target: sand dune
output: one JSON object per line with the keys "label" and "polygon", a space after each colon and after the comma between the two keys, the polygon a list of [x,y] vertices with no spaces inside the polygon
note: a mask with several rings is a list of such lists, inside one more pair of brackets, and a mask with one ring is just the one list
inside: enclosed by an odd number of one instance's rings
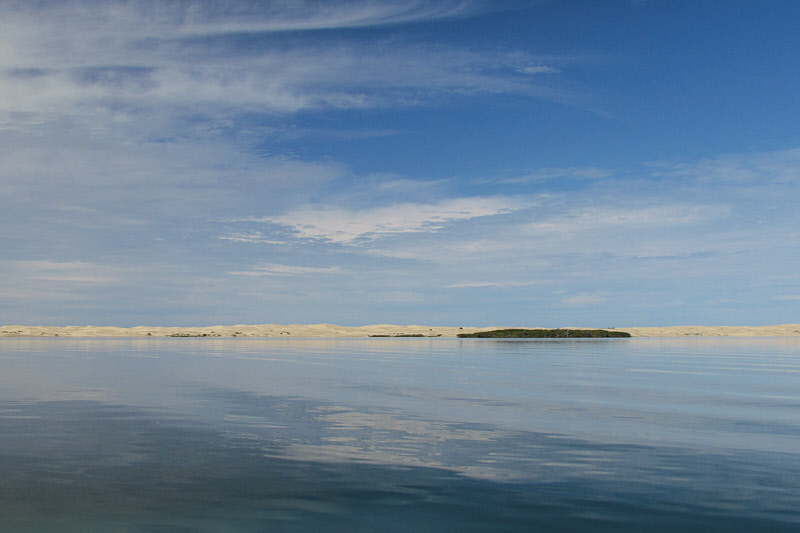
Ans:
{"label": "sand dune", "polygon": [[[459,333],[469,333],[497,329],[501,327],[436,327],[416,325],[394,325],[386,324],[355,327],[328,324],[298,325],[265,324],[260,325],[211,326],[205,327],[154,327],[142,326],[129,328],[88,326],[49,327],[12,325],[0,327],[0,337],[41,336],[82,337],[162,337],[166,336],[239,337],[352,337],[418,335],[429,337],[454,337]],[[800,324],[751,327],[745,326],[684,326],[662,327],[619,327],[615,330],[628,332],[635,337],[674,337],[697,336],[707,337],[800,336]]]}

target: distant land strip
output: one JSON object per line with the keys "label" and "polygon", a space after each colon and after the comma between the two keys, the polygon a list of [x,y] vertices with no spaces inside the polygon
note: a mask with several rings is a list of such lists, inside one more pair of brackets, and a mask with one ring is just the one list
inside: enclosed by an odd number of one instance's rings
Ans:
{"label": "distant land strip", "polygon": [[[340,326],[331,324],[295,325],[264,324],[260,325],[210,326],[198,327],[158,327],[142,326],[127,328],[104,326],[71,326],[61,327],[12,325],[0,326],[0,337],[205,337],[271,337],[294,338],[325,337],[410,337],[453,338],[461,334],[471,334],[510,328],[496,327],[439,327],[416,325],[394,325],[386,324],[362,326]],[[800,323],[769,326],[682,326],[660,327],[605,327],[599,329],[628,333],[633,337],[800,337]],[[566,327],[558,329],[581,330],[595,330],[599,328]],[[544,330],[547,328],[525,327],[514,327],[518,330]]]}
{"label": "distant land strip", "polygon": [[619,330],[579,329],[501,329],[472,333],[461,333],[456,336],[460,338],[574,338],[622,338],[631,337],[630,333]]}

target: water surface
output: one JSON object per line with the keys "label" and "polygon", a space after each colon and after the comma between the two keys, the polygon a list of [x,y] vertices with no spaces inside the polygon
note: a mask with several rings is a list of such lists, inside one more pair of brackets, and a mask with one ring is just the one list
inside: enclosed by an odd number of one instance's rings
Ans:
{"label": "water surface", "polygon": [[25,339],[3,338],[0,349],[0,531],[52,532],[479,531],[798,531],[800,523],[800,340],[791,338],[515,340],[469,339]]}

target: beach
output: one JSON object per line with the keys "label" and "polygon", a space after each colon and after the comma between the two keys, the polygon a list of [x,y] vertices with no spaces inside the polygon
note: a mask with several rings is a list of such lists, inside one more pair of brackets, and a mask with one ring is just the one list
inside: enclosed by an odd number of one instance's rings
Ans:
{"label": "beach", "polygon": [[[0,337],[211,337],[283,337],[287,338],[330,337],[411,336],[434,337],[455,337],[461,333],[471,333],[513,327],[523,329],[537,329],[532,327],[508,326],[476,327],[443,327],[416,325],[398,325],[386,324],[359,326],[342,326],[331,324],[293,325],[263,324],[259,325],[210,326],[196,327],[162,327],[140,326],[128,328],[105,326],[69,326],[61,327],[12,325],[0,326]],[[777,337],[800,336],[800,323],[765,326],[691,326],[598,328],[628,332],[634,337]],[[568,326],[563,327],[573,329],[599,329]]]}

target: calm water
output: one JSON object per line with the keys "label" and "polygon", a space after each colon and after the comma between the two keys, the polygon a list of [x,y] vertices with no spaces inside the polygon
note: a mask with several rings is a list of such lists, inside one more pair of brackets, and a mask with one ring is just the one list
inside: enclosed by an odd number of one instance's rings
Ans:
{"label": "calm water", "polygon": [[100,532],[443,531],[800,531],[800,339],[700,339],[525,340],[453,339],[7,339],[0,339],[0,532]]}

